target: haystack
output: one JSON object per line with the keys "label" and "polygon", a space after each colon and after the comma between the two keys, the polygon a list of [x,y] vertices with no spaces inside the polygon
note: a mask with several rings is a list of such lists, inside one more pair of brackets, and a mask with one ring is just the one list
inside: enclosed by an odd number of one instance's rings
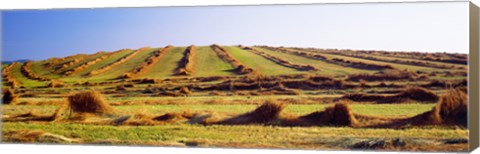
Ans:
{"label": "haystack", "polygon": [[419,87],[409,87],[400,94],[399,97],[409,98],[413,100],[429,102],[434,102],[438,101],[439,97],[434,93],[427,89]]}
{"label": "haystack", "polygon": [[403,119],[383,126],[381,127],[399,128],[412,125],[416,126],[427,125],[455,125],[462,126],[466,127],[468,118],[468,106],[467,95],[460,89],[452,89],[442,96],[436,106],[431,110],[409,118]]}
{"label": "haystack", "polygon": [[84,92],[80,92],[72,95],[68,97],[68,99],[69,107],[73,113],[84,113],[103,114],[110,114],[114,112],[113,108],[110,106],[100,92],[94,91],[86,91]]}
{"label": "haystack", "polygon": [[346,126],[356,126],[358,123],[350,107],[347,102],[343,101],[338,103],[333,106],[328,107],[323,111],[319,111],[315,112],[302,116],[297,119],[297,123],[301,123],[301,125],[325,125]]}
{"label": "haystack", "polygon": [[228,124],[232,125],[249,124],[269,124],[275,120],[279,118],[280,113],[286,106],[285,104],[273,101],[274,100],[269,100],[257,108],[253,111],[237,116],[230,118],[217,122],[217,124]]}
{"label": "haystack", "polygon": [[460,89],[449,90],[445,95],[441,96],[441,100],[434,109],[435,114],[438,114],[441,119],[443,124],[452,125],[454,125],[467,126],[468,112],[468,98],[466,94]]}

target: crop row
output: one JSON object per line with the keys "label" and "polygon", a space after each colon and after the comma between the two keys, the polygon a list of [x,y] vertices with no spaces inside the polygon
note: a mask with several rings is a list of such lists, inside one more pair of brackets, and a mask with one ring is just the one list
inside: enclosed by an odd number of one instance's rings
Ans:
{"label": "crop row", "polygon": [[[89,76],[95,75],[109,70],[115,66],[117,66],[127,61],[132,58],[139,53],[144,50],[143,48],[141,49],[139,49],[119,59],[114,62],[100,68],[96,70],[94,70],[88,73]],[[120,51],[124,51],[127,49],[123,49]]]}
{"label": "crop row", "polygon": [[187,48],[184,53],[184,55],[179,64],[175,74],[178,75],[190,75],[194,73],[194,57],[196,53],[196,47],[193,45],[192,45],[188,47]]}
{"label": "crop row", "polygon": [[247,66],[236,59],[230,54],[228,53],[226,49],[216,44],[214,44],[210,46],[212,50],[216,53],[219,58],[228,63],[235,68],[235,71],[239,74],[246,74],[253,73],[254,71],[254,69]]}
{"label": "crop row", "polygon": [[[137,66],[133,69],[121,76],[121,78],[133,78],[145,73],[149,71],[161,58],[164,54],[173,48],[173,46],[169,45],[167,46],[151,53],[151,54],[144,62]],[[148,48],[143,48],[140,50],[144,50]]]}

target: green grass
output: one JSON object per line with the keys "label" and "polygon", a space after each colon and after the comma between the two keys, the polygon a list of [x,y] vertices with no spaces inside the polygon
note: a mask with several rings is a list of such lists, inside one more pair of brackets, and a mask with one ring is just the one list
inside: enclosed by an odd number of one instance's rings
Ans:
{"label": "green grass", "polygon": [[404,139],[428,140],[431,146],[432,141],[436,140],[452,138],[464,138],[468,136],[468,130],[460,129],[426,128],[413,128],[401,130],[385,129],[352,128],[344,127],[284,127],[258,126],[253,125],[247,126],[222,126],[218,125],[210,126],[178,124],[173,124],[158,126],[147,126],[143,127],[131,126],[105,126],[74,124],[69,124],[49,123],[45,124],[29,123],[18,123],[4,122],[2,131],[6,132],[20,130],[42,130],[47,132],[61,135],[72,138],[80,138],[83,143],[106,143],[118,145],[162,145],[179,146],[186,142],[195,143],[202,147],[227,147],[286,148],[330,149],[343,149],[356,142],[366,139],[377,138],[400,137]]}
{"label": "green grass", "polygon": [[[341,59],[354,61],[358,62],[362,62],[366,63],[384,65],[390,65],[396,68],[401,69],[407,69],[413,71],[417,71],[417,70],[429,72],[443,70],[445,69],[440,69],[432,68],[428,67],[416,66],[401,64],[394,63],[384,62],[369,60],[358,58],[351,57],[338,55],[328,54],[323,54],[323,53],[319,55],[322,55],[328,58],[339,58]],[[319,54],[318,52],[317,54]]]}
{"label": "green grass", "polygon": [[151,78],[160,78],[164,77],[173,76],[175,72],[175,70],[178,66],[179,61],[182,59],[184,51],[185,51],[186,47],[175,47],[169,51],[155,64],[150,71],[143,75],[142,77]]}
{"label": "green grass", "polygon": [[220,76],[231,75],[234,73],[232,72],[231,72],[234,68],[228,63],[219,58],[212,49],[208,46],[200,46],[202,47],[197,47],[195,58],[194,62],[195,62],[195,70],[194,76]]}
{"label": "green grass", "polygon": [[18,63],[20,64],[16,64],[10,71],[10,74],[19,82],[21,86],[30,87],[37,87],[46,86],[47,84],[47,82],[40,81],[34,80],[29,79],[21,73],[21,68],[23,64],[24,63]]}
{"label": "green grass", "polygon": [[69,67],[65,68],[65,70],[67,70],[74,69],[80,66],[84,65],[84,64],[94,60],[102,56],[109,54],[111,52],[103,52],[101,53],[100,53],[96,55],[87,56],[87,57],[80,62],[73,65]]}
{"label": "green grass", "polygon": [[135,68],[139,65],[143,63],[150,55],[150,54],[156,50],[158,50],[158,48],[152,48],[140,52],[130,59],[124,63],[120,65],[115,66],[108,70],[100,74],[90,77],[87,79],[82,79],[85,81],[99,81],[113,79],[119,77]]}
{"label": "green grass", "polygon": [[328,75],[343,75],[357,73],[372,73],[376,71],[358,69],[354,68],[345,67],[321,61],[322,60],[317,60],[291,54],[273,51],[266,49],[257,47],[256,49],[260,51],[262,51],[273,56],[284,59],[295,64],[310,65],[311,65],[321,70],[317,72],[316,73]]}
{"label": "green grass", "polygon": [[85,69],[75,74],[76,76],[81,77],[86,75],[90,72],[94,70],[96,70],[108,65],[129,54],[135,51],[133,50],[126,50],[112,55],[105,59],[92,65]]}
{"label": "green grass", "polygon": [[[258,105],[235,104],[231,105],[194,105],[191,104],[187,105],[134,105],[114,106],[120,113],[129,114],[140,112],[152,115],[159,115],[170,112],[179,112],[188,111],[195,112],[208,111],[240,114],[254,110]],[[435,104],[350,104],[354,113],[376,116],[389,117],[404,117],[413,116],[432,109]],[[3,108],[3,114],[19,114],[26,113],[30,111],[33,111],[40,114],[53,114],[57,106],[53,105],[46,105],[42,106],[38,105],[20,105],[16,106],[12,105],[5,105]],[[312,112],[324,110],[326,107],[332,104],[311,104],[306,105],[302,104],[289,104],[283,112],[299,115],[307,114]]]}
{"label": "green grass", "polygon": [[282,66],[275,63],[261,56],[248,51],[246,51],[238,47],[230,46],[224,46],[224,47],[227,51],[229,53],[239,61],[248,66],[259,72],[260,74],[269,75],[290,74],[295,74],[306,73],[304,72],[295,70],[295,69]]}
{"label": "green grass", "polygon": [[447,63],[435,61],[428,61],[415,59],[411,58],[397,57],[380,56],[374,55],[367,55],[375,58],[378,58],[388,60],[400,60],[404,61],[421,62],[427,62],[432,64],[443,65],[450,66],[461,67],[465,67],[466,69],[467,65],[457,64]]}

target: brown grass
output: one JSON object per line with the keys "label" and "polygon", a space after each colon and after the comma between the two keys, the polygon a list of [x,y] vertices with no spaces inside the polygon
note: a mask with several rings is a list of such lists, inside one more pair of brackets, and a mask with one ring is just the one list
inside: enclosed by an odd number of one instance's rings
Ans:
{"label": "brown grass", "polygon": [[286,106],[285,104],[271,100],[268,100],[253,111],[237,116],[219,121],[213,124],[232,125],[254,124],[267,124],[265,125],[271,124],[277,119],[279,118],[280,113]]}
{"label": "brown grass", "polygon": [[436,94],[429,90],[424,88],[418,87],[408,87],[407,89],[402,92],[399,96],[399,97],[403,97],[408,98],[414,100],[426,102],[434,102],[438,101],[439,97]]}
{"label": "brown grass", "polygon": [[4,140],[8,142],[31,142],[36,143],[34,142],[45,143],[68,143],[77,142],[80,140],[68,138],[64,136],[59,135],[46,132],[39,130],[19,130],[17,131],[13,131],[7,132],[3,134]]}
{"label": "brown grass", "polygon": [[353,74],[348,76],[347,81],[353,81],[357,82],[362,80],[367,81],[398,81],[411,80],[415,80],[417,76],[416,74],[411,72],[398,70],[387,70],[389,71],[384,71],[371,74]]}
{"label": "brown grass", "polygon": [[443,120],[443,124],[449,124],[460,125],[465,127],[467,126],[468,112],[468,98],[464,91],[459,89],[453,89],[455,90],[451,90],[441,97],[441,101],[437,105],[435,108],[436,115],[438,113],[439,117]]}
{"label": "brown grass", "polygon": [[192,45],[188,47],[187,48],[184,52],[184,54],[183,58],[179,61],[178,66],[178,67],[175,74],[178,75],[192,75],[194,72],[194,58],[196,54],[196,47],[193,45]]}
{"label": "brown grass", "polygon": [[325,125],[342,126],[354,126],[358,125],[358,122],[355,117],[351,109],[348,105],[348,102],[342,102],[337,103],[333,106],[328,107],[323,111],[319,111],[315,112],[302,116],[298,117],[297,119],[291,120],[290,121],[287,125],[303,125],[310,126],[314,125],[319,126]]}
{"label": "brown grass", "polygon": [[435,107],[431,110],[415,116],[408,118],[396,120],[390,123],[379,125],[374,127],[399,128],[403,128],[411,126],[437,125],[455,125],[465,127],[467,127],[468,113],[468,98],[464,91],[460,89],[452,89],[442,96],[440,100]]}
{"label": "brown grass", "polygon": [[83,91],[85,92],[81,92],[68,96],[68,100],[69,108],[75,113],[83,113],[102,114],[109,114],[114,113],[114,109],[110,106],[100,92],[94,91]]}
{"label": "brown grass", "polygon": [[2,101],[3,99],[2,104],[15,104],[17,101],[18,97],[14,92],[12,89],[8,89],[5,91],[4,92],[2,99]]}
{"label": "brown grass", "polygon": [[400,103],[405,102],[409,100],[413,100],[423,102],[437,102],[439,98],[436,94],[427,89],[419,87],[408,87],[401,92],[393,95],[389,94],[362,94],[364,93],[356,94],[348,94],[342,97],[342,98],[347,99],[354,101],[361,102],[369,102],[373,101],[377,103]]}

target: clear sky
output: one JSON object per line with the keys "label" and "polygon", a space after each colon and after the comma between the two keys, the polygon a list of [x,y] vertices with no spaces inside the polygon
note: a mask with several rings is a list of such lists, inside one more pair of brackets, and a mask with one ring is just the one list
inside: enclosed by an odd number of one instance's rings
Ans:
{"label": "clear sky", "polygon": [[439,3],[391,3],[345,4],[295,5],[185,7],[129,8],[33,10],[11,10],[2,12],[2,60],[30,59],[35,60],[46,59],[52,57],[62,57],[79,53],[93,53],[99,51],[112,51],[124,48],[138,48],[146,46],[157,47],[162,47],[169,44],[176,46],[197,45],[209,45],[215,43],[223,45],[261,45],[353,49],[436,52],[455,52],[468,53],[468,2],[443,2]]}

